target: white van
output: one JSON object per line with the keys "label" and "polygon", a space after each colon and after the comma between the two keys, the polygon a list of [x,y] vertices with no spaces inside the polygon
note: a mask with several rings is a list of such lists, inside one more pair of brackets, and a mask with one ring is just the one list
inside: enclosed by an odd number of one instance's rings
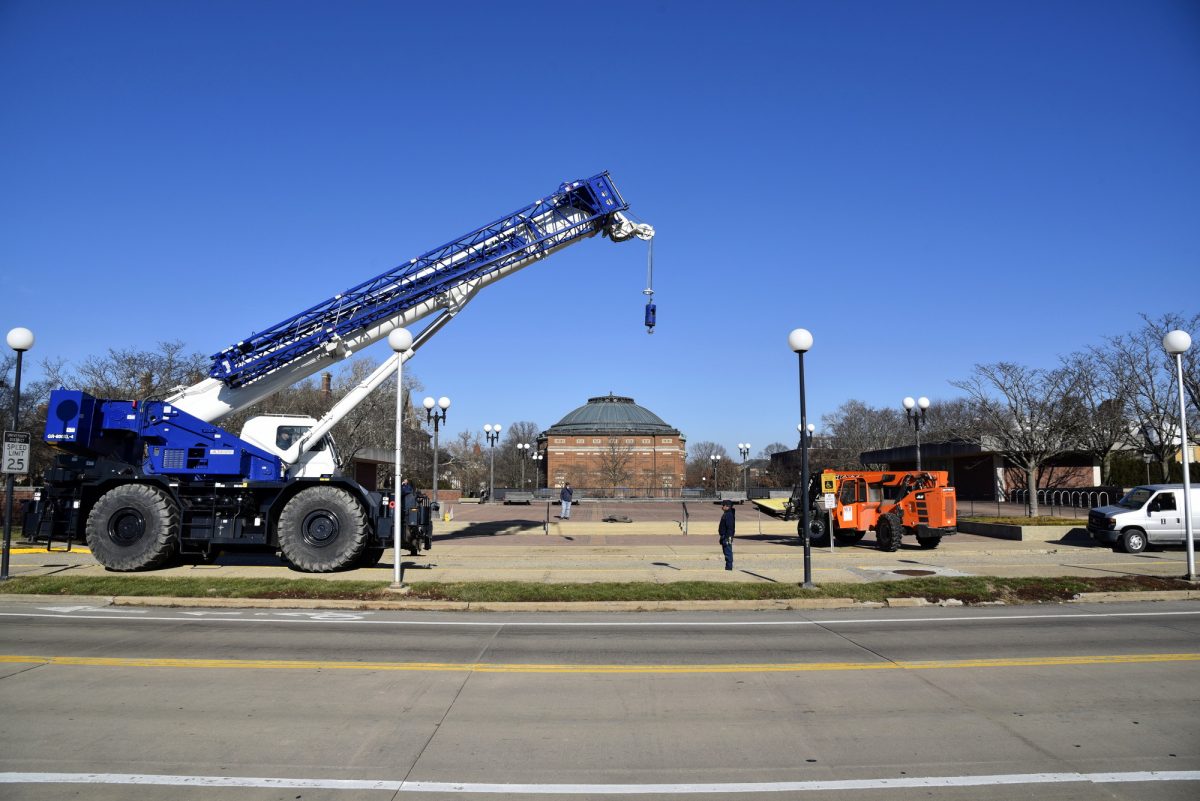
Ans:
{"label": "white van", "polygon": [[[1184,509],[1184,490],[1182,484],[1155,484],[1135,487],[1114,505],[1099,507],[1089,511],[1087,531],[1096,542],[1111,545],[1117,552],[1140,553],[1150,544],[1176,544],[1185,542]],[[1200,538],[1200,489],[1192,487],[1190,498],[1193,538]]]}

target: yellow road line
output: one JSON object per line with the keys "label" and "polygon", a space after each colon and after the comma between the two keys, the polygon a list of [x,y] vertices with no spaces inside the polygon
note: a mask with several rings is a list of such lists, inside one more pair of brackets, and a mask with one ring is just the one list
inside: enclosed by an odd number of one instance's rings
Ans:
{"label": "yellow road line", "polygon": [[1200,661],[1200,653],[1130,654],[900,662],[846,663],[774,663],[750,664],[656,665],[571,664],[350,662],[340,661],[199,659],[115,658],[60,656],[0,655],[0,664],[17,664],[106,667],[208,669],[401,671],[493,673],[656,674],[750,673],[952,669],[1012,667],[1047,667],[1188,662]]}

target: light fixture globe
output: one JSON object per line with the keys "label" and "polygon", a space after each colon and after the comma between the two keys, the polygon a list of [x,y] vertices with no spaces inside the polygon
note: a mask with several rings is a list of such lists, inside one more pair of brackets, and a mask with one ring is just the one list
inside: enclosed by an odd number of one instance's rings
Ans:
{"label": "light fixture globe", "polygon": [[18,327],[9,331],[7,335],[7,343],[10,348],[15,351],[22,352],[30,350],[34,343],[34,335],[29,329],[22,327]]}
{"label": "light fixture globe", "polygon": [[491,424],[485,424],[482,429],[486,432],[484,433],[489,433],[493,430]]}
{"label": "light fixture globe", "polygon": [[903,407],[907,410],[912,410],[916,404],[916,401],[911,396],[907,396],[902,400]]}
{"label": "light fixture globe", "polygon": [[917,400],[917,404],[921,410],[925,410],[929,408],[930,404],[930,400],[926,397],[922,396]]}
{"label": "light fixture globe", "polygon": [[444,411],[450,407],[451,403],[450,399],[446,396],[442,396],[438,399],[437,404],[440,409]]}
{"label": "light fixture globe", "polygon": [[431,397],[425,397],[423,401],[423,406],[428,410],[432,410],[435,404],[435,400]]}
{"label": "light fixture globe", "polygon": [[412,348],[413,340],[412,334],[406,328],[396,328],[391,331],[388,336],[388,343],[392,350],[398,353],[404,353]]}
{"label": "light fixture globe", "polygon": [[1192,341],[1191,337],[1187,332],[1177,329],[1168,333],[1163,337],[1162,342],[1164,349],[1171,355],[1176,355],[1184,353],[1191,347]]}
{"label": "light fixture globe", "polygon": [[813,341],[813,336],[808,330],[801,328],[797,328],[790,332],[788,336],[788,343],[791,350],[798,353],[806,352],[812,347]]}

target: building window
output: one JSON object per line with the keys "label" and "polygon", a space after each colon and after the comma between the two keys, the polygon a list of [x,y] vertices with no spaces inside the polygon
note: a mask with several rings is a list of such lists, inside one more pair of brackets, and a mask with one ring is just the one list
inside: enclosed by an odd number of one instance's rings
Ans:
{"label": "building window", "polygon": [[576,444],[585,444],[585,439],[581,438],[577,438],[576,440]]}
{"label": "building window", "polygon": [[642,444],[651,444],[652,440],[648,438],[644,438],[642,441]]}
{"label": "building window", "polygon": [[662,444],[672,444],[672,439],[670,438],[664,438],[661,440]]}
{"label": "building window", "polygon": [[566,439],[562,438],[555,438],[555,441],[554,439],[555,444],[564,444]]}
{"label": "building window", "polygon": [[599,438],[594,438],[593,437],[592,444],[601,444],[602,440]]}

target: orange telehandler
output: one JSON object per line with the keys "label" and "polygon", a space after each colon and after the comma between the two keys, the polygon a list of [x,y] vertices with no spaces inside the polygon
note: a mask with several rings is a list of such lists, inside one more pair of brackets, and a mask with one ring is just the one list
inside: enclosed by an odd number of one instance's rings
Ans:
{"label": "orange telehandler", "polygon": [[[810,542],[827,545],[830,532],[838,544],[849,545],[859,542],[868,531],[874,531],[879,549],[886,551],[898,551],[904,534],[914,535],[922,548],[932,549],[938,546],[942,537],[956,532],[956,495],[948,480],[948,473],[943,471],[827,471],[814,478],[806,501],[810,504]],[[830,512],[832,531],[827,533],[822,508]],[[793,506],[804,501],[793,494]]]}

